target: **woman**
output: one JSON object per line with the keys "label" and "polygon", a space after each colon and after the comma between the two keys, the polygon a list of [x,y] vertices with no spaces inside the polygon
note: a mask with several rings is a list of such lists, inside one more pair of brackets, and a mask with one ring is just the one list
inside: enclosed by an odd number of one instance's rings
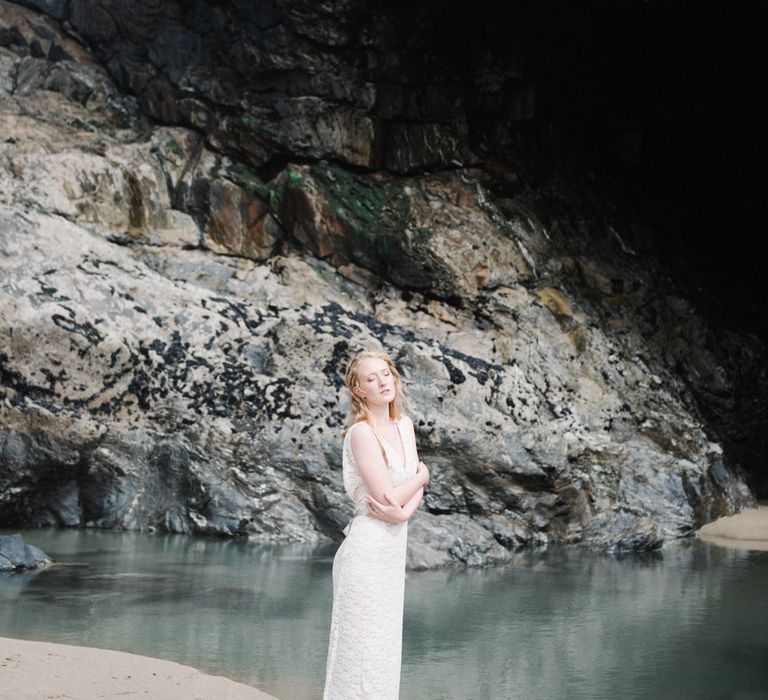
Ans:
{"label": "woman", "polygon": [[344,530],[346,537],[337,551],[333,564],[333,607],[323,700],[397,700],[399,695],[407,526],[407,521],[419,506],[429,477],[429,470],[418,458],[412,420],[401,413],[402,395],[399,376],[391,358],[383,353],[364,351],[354,357],[347,368],[346,385],[350,392],[352,426],[345,431],[343,446],[343,480],[345,489],[355,504],[354,517]]}

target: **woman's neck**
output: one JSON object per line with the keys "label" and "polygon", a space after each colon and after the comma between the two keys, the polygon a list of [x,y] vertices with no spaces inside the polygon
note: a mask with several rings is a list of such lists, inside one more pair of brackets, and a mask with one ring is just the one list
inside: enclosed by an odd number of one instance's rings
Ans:
{"label": "woman's neck", "polygon": [[369,408],[369,410],[378,425],[382,425],[390,422],[389,405],[385,405],[385,406],[373,408]]}

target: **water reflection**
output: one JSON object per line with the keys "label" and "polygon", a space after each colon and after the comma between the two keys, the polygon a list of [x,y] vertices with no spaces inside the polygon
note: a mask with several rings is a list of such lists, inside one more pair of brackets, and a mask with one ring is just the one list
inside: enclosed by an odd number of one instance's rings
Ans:
{"label": "water reflection", "polygon": [[[519,555],[509,566],[489,570],[409,572],[406,584],[402,699],[507,698],[651,698],[760,696],[768,685],[768,607],[763,594],[768,578],[768,553],[724,549],[698,542],[678,544],[651,554],[616,556],[566,549]],[[286,700],[317,698],[321,693],[330,619],[332,546],[258,546],[230,540],[195,539],[168,535],[63,530],[26,532],[24,537],[62,563],[45,571],[0,577],[0,634],[125,650],[179,661],[256,685]]]}
{"label": "water reflection", "polygon": [[[748,622],[767,610],[759,589],[768,582],[766,558],[694,544],[673,547],[655,556],[627,556],[618,558],[572,550],[557,550],[533,557],[524,557],[511,568],[461,573],[434,572],[420,575],[419,586],[410,586],[406,640],[410,652],[404,680],[416,683],[426,664],[432,677],[429,698],[459,698],[454,668],[462,669],[461,690],[471,698],[475,687],[483,697],[535,698],[726,697],[737,687],[764,692],[768,672],[762,663],[754,666],[755,682],[730,675],[738,669],[720,658],[742,640]],[[753,626],[749,648],[768,653],[768,636],[761,626]],[[751,585],[751,600],[743,600],[736,592]]]}

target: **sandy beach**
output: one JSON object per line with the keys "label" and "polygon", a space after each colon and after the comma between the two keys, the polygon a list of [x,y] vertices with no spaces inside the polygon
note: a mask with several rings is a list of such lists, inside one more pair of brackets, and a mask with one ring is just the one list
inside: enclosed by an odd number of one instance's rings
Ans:
{"label": "sandy beach", "polygon": [[700,528],[698,535],[702,540],[723,546],[768,551],[768,506],[762,505],[757,508],[746,509],[735,515],[720,518]]}
{"label": "sandy beach", "polygon": [[0,637],[0,698],[11,700],[99,700],[119,698],[154,698],[161,700],[275,700],[274,697],[245,684],[235,682],[224,677],[207,675],[196,669],[172,662],[116,651],[43,642],[27,641]]}

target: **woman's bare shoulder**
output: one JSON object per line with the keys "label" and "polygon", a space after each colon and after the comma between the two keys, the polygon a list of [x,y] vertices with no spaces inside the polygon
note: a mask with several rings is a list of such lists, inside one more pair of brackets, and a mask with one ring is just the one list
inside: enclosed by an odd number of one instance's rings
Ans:
{"label": "woman's bare shoulder", "polygon": [[[351,440],[359,444],[362,441],[366,441],[370,438],[375,439],[374,429],[367,421],[361,420],[350,426],[347,430],[347,434]],[[368,429],[362,428],[364,429],[358,428],[362,425]]]}
{"label": "woman's bare shoulder", "polygon": [[368,422],[364,420],[359,420],[347,428],[347,432],[353,432],[357,428],[359,431],[359,426],[363,425],[372,430],[373,430],[372,426]]}
{"label": "woman's bare shoulder", "polygon": [[[365,421],[360,421],[350,427],[350,446],[354,455],[356,460],[363,459],[374,459],[373,454],[380,454],[384,457],[384,448],[377,435],[373,427]],[[358,428],[359,423],[365,424],[366,428]]]}

